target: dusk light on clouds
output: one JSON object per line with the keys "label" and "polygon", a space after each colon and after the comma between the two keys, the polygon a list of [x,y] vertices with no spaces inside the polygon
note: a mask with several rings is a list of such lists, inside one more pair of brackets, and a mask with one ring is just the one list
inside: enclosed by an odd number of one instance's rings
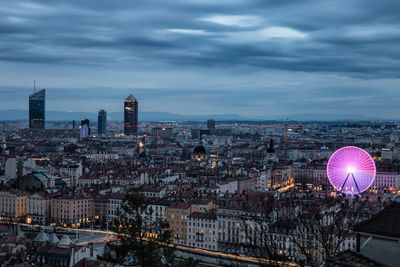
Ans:
{"label": "dusk light on clouds", "polygon": [[[32,92],[33,80],[37,79],[37,86],[47,88],[47,110],[68,110],[94,112],[102,108],[110,112],[121,110],[121,102],[128,94],[134,94],[140,101],[142,111],[155,111],[185,114],[239,114],[244,116],[270,119],[290,117],[296,114],[350,114],[389,119],[396,119],[400,113],[399,49],[400,33],[400,2],[395,0],[383,1],[367,0],[345,1],[316,0],[308,1],[267,1],[247,0],[225,1],[107,1],[103,0],[81,1],[17,1],[5,0],[0,8],[0,77],[1,109],[27,109],[28,102],[23,100]],[[201,106],[201,110],[194,110],[193,106]]]}

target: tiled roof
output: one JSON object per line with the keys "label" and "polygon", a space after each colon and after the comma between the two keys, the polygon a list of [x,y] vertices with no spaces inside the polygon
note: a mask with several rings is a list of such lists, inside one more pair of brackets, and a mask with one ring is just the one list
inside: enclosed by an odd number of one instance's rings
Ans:
{"label": "tiled roof", "polygon": [[367,220],[362,222],[354,227],[355,232],[356,231],[385,236],[400,238],[400,203],[394,202],[385,208],[380,212],[374,216]]}
{"label": "tiled roof", "polygon": [[171,209],[187,209],[191,206],[190,205],[185,203],[179,202],[174,205],[169,207]]}
{"label": "tiled roof", "polygon": [[192,213],[189,217],[190,218],[205,219],[212,220],[217,220],[217,214],[216,216],[215,212],[207,212],[205,213],[201,212],[196,212]]}

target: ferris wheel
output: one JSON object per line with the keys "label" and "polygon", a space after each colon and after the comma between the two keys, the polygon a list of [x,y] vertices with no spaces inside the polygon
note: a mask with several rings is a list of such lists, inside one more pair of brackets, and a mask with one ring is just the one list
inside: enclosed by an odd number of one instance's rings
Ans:
{"label": "ferris wheel", "polygon": [[354,146],[348,146],[339,149],[333,153],[328,162],[327,167],[327,175],[330,182],[339,192],[348,195],[360,194],[369,188],[373,184],[376,174],[376,168],[373,158],[364,150]]}

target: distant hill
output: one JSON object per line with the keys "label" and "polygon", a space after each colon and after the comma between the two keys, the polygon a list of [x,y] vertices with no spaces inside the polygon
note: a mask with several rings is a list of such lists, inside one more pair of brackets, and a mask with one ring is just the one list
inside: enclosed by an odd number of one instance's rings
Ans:
{"label": "distant hill", "polygon": [[380,120],[382,119],[370,117],[365,115],[353,114],[338,114],[316,113],[304,113],[302,114],[294,114],[290,116],[289,115],[289,119],[299,121],[339,121],[348,120],[363,121],[376,120]]}
{"label": "distant hill", "polygon": [[[209,119],[213,119],[219,121],[229,120],[240,121],[256,121],[273,120],[286,121],[287,117],[278,117],[274,118],[270,116],[266,116],[246,117],[235,114],[198,115],[185,115],[166,112],[139,112],[139,121],[205,121]],[[348,114],[307,113],[300,114],[299,113],[286,116],[291,120],[302,121],[337,121],[350,120],[359,121],[384,120],[380,118],[372,117],[362,115]],[[92,121],[97,121],[97,113],[85,112],[46,111],[46,121],[66,121],[79,120],[82,118],[87,118]],[[0,110],[0,121],[13,120],[28,120],[29,115],[27,110]],[[123,121],[123,112],[108,112],[108,121]]]}
{"label": "distant hill", "polygon": [[[205,121],[209,119],[220,120],[242,120],[247,119],[236,114],[203,115],[185,115],[177,114],[166,112],[139,112],[139,121],[144,121]],[[87,118],[90,120],[97,121],[97,113],[83,112],[75,112],[53,111],[46,111],[46,120],[51,121],[63,121],[78,120],[82,118]],[[28,120],[29,115],[27,110],[0,110],[0,121],[13,120]],[[123,121],[123,112],[109,112],[107,116],[110,121]]]}

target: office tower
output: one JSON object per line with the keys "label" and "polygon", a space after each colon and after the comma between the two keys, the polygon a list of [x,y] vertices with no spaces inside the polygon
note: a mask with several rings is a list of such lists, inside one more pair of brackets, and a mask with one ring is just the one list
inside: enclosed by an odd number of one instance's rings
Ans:
{"label": "office tower", "polygon": [[83,118],[85,119],[81,119],[81,126],[86,125],[87,125],[88,128],[89,126],[89,119]]}
{"label": "office tower", "polygon": [[89,120],[90,119],[81,119],[80,133],[80,137],[81,139],[84,138],[88,137],[90,135]]}
{"label": "office tower", "polygon": [[45,89],[43,89],[29,96],[29,128],[32,129],[44,129],[45,127]]}
{"label": "office tower", "polygon": [[132,95],[130,95],[125,99],[124,104],[124,134],[127,135],[137,135],[138,133],[138,100]]}
{"label": "office tower", "polygon": [[103,109],[99,111],[98,116],[98,134],[101,135],[106,135],[107,123],[107,112]]}
{"label": "office tower", "polygon": [[207,127],[210,131],[210,129],[215,129],[216,122],[214,121],[216,120],[209,119],[207,122]]}
{"label": "office tower", "polygon": [[74,119],[72,122],[72,128],[75,129],[76,123]]}

